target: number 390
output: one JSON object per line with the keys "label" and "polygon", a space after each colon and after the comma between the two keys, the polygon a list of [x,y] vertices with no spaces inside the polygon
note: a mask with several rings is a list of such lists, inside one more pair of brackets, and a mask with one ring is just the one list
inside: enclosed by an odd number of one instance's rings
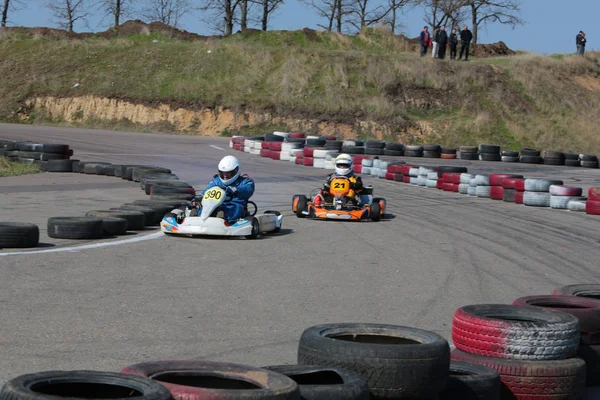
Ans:
{"label": "number 390", "polygon": [[207,192],[204,197],[206,199],[212,199],[219,200],[222,196],[222,192],[217,190],[211,190]]}

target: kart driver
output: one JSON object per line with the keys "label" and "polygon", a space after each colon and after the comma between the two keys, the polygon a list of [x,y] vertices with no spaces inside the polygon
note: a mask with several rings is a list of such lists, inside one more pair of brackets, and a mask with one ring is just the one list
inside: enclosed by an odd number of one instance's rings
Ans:
{"label": "kart driver", "polygon": [[218,174],[214,176],[208,186],[195,201],[200,203],[206,191],[215,186],[225,187],[227,196],[216,216],[219,218],[223,218],[228,221],[233,221],[246,217],[246,212],[247,202],[253,194],[255,188],[254,181],[246,175],[240,175],[240,162],[235,156],[226,156],[218,163]]}
{"label": "kart driver", "polygon": [[333,179],[338,178],[347,178],[350,182],[350,190],[347,195],[346,199],[354,203],[355,205],[358,204],[357,196],[363,189],[362,179],[355,175],[352,167],[353,163],[352,157],[347,154],[341,154],[334,160],[335,164],[335,173],[331,174],[327,179],[320,194],[315,197],[314,202],[315,205],[320,205],[323,201],[328,202],[333,202],[333,197],[330,193],[330,184]]}

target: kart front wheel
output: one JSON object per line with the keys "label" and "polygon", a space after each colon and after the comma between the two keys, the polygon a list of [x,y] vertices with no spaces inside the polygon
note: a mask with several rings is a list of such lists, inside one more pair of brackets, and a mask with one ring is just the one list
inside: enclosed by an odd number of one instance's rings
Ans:
{"label": "kart front wheel", "polygon": [[258,219],[251,217],[251,221],[252,229],[251,234],[246,236],[247,239],[255,239],[258,237],[260,229]]}
{"label": "kart front wheel", "polygon": [[297,201],[296,206],[296,216],[299,218],[304,218],[305,216],[302,212],[306,209],[308,201],[306,196],[304,195],[298,195],[297,199],[295,200]]}
{"label": "kart front wheel", "polygon": [[378,202],[376,203],[371,204],[370,209],[370,219],[373,221],[380,221],[381,217],[381,210],[380,205]]}

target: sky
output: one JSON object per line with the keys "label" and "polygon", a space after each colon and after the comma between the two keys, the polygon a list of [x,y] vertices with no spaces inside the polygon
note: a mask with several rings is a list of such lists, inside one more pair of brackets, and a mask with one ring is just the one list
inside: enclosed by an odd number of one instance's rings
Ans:
{"label": "sky", "polygon": [[[498,24],[490,24],[479,31],[479,43],[492,43],[503,40],[512,50],[521,50],[547,54],[576,52],[575,37],[581,29],[587,34],[587,41],[586,51],[600,49],[600,27],[597,22],[597,17],[600,13],[600,0],[522,0],[520,17],[527,23],[514,29],[509,26]],[[318,24],[324,22],[317,15],[314,10],[297,0],[285,0],[284,4],[277,10],[270,22],[269,30],[297,30],[306,27],[318,29]],[[46,1],[61,1],[59,0],[21,0],[27,7],[9,14],[9,26],[38,26],[55,27],[50,11],[44,7]],[[401,16],[402,32],[410,37],[416,37],[425,24],[423,20],[424,12],[421,7],[405,11]],[[197,12],[184,18],[179,28],[205,35],[214,33],[202,22],[201,15]],[[110,19],[103,19],[97,11],[86,23],[77,23],[75,30],[79,32],[86,31],[102,31],[109,27]],[[140,3],[149,0],[136,0]]]}

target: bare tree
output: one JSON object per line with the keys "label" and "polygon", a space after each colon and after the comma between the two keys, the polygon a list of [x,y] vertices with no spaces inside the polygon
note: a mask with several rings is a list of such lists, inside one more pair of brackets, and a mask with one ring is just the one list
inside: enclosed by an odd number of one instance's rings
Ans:
{"label": "bare tree", "polygon": [[334,21],[337,21],[337,26],[338,32],[341,32],[342,24],[342,17],[344,14],[344,8],[342,2],[344,0],[301,0],[307,5],[313,8],[317,11],[318,16],[326,19],[326,24],[318,24],[318,26],[331,32],[333,28]]}
{"label": "bare tree", "polygon": [[397,15],[399,11],[401,11],[404,7],[417,4],[420,1],[416,0],[388,0],[389,11],[385,19],[385,23],[390,26],[392,33],[394,35],[399,24]]}
{"label": "bare tree", "polygon": [[142,14],[149,22],[158,21],[170,26],[177,27],[182,17],[191,11],[192,6],[189,0],[145,0],[149,2],[142,10]]}
{"label": "bare tree", "polygon": [[46,7],[51,10],[58,26],[70,32],[74,32],[74,24],[79,20],[84,20],[89,14],[86,9],[87,4],[85,0],[48,0],[46,3]]}
{"label": "bare tree", "polygon": [[262,6],[261,29],[265,32],[267,29],[269,20],[271,13],[281,5],[285,0],[257,0]]}
{"label": "bare tree", "polygon": [[422,0],[425,7],[425,16],[424,21],[430,25],[435,29],[453,22],[460,21],[462,8],[466,5],[466,0]]}
{"label": "bare tree", "polygon": [[226,37],[233,33],[233,29],[236,18],[236,13],[241,0],[203,0],[203,3],[200,9],[205,12],[211,13],[207,17],[207,21],[216,29],[223,32]]}
{"label": "bare tree", "polygon": [[520,12],[521,0],[467,0],[465,5],[470,9],[472,20],[473,43],[477,44],[478,38],[478,28],[488,23],[497,23],[511,25],[513,28],[525,22],[519,18],[518,13]]}
{"label": "bare tree", "polygon": [[384,19],[390,11],[390,8],[386,7],[381,3],[372,4],[371,0],[352,0],[349,4],[349,14],[351,15],[350,24],[360,31],[362,29],[377,23]]}
{"label": "bare tree", "polygon": [[99,0],[97,4],[104,11],[106,15],[114,17],[114,22],[113,27],[116,28],[120,25],[121,18],[130,15],[131,11],[132,11],[135,0]]}
{"label": "bare tree", "polygon": [[4,4],[2,10],[1,24],[0,25],[2,27],[6,27],[8,20],[8,15],[9,11],[12,12],[21,10],[25,7],[25,3],[19,0],[4,0]]}

